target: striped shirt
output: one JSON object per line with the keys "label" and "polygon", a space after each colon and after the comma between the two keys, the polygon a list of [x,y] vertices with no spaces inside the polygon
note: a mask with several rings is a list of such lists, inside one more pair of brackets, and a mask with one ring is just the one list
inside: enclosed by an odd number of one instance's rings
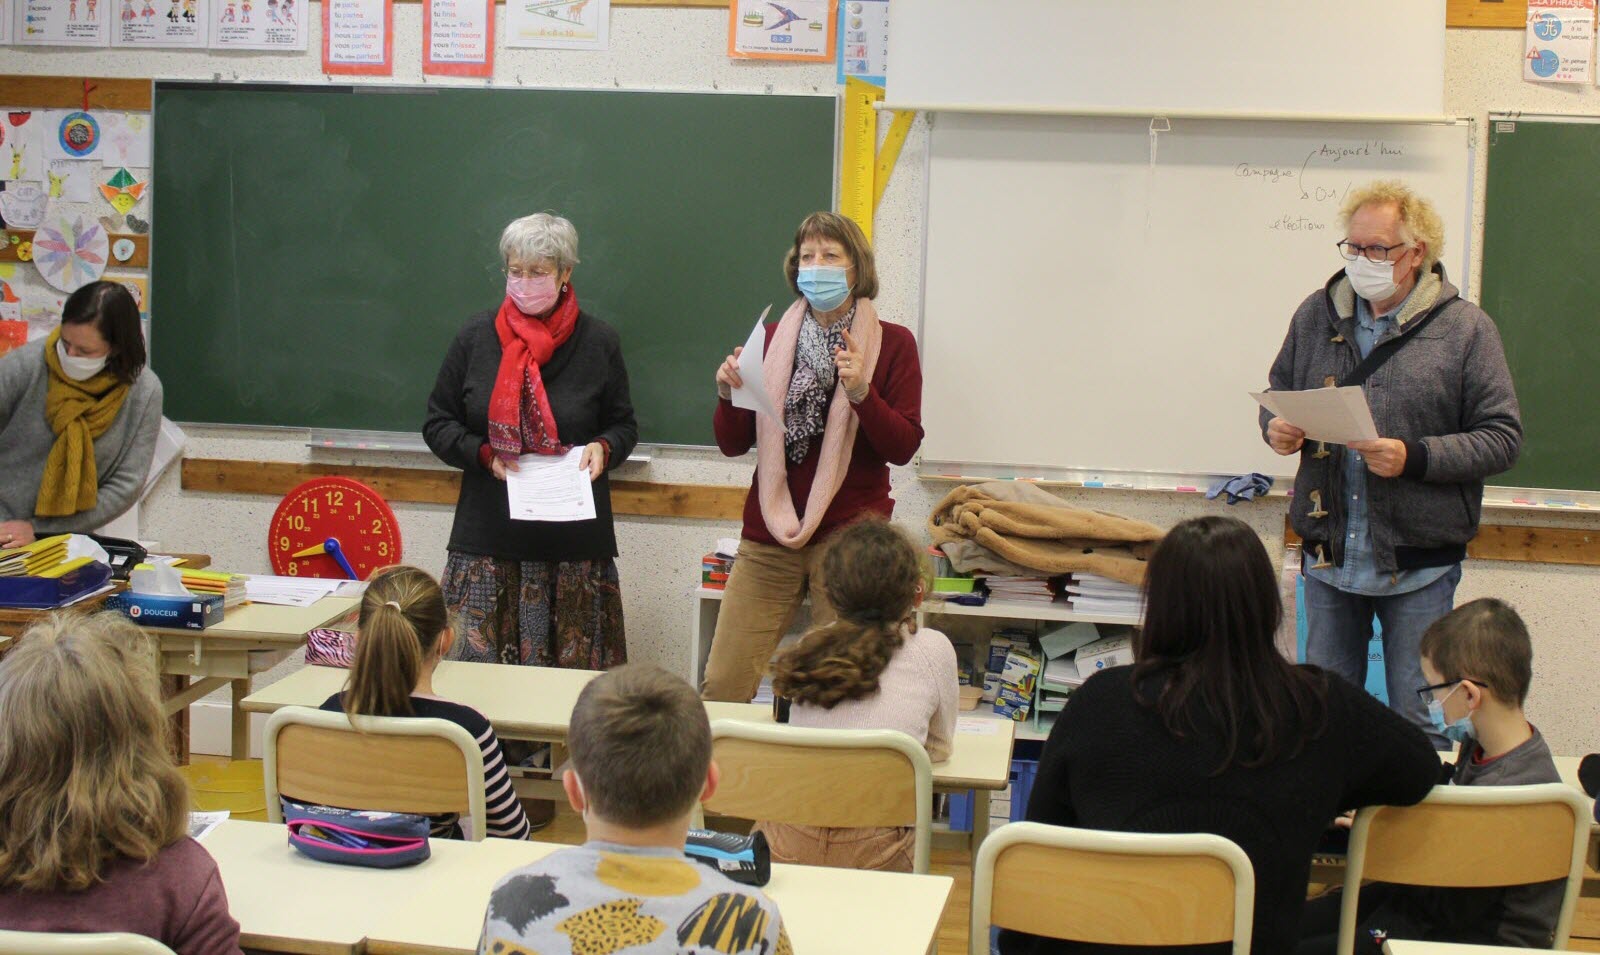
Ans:
{"label": "striped shirt", "polygon": [[[485,779],[486,836],[511,839],[527,839],[531,831],[529,822],[515,794],[500,743],[487,719],[471,707],[438,698],[413,694],[410,698],[414,717],[443,719],[463,727],[476,741],[482,753]],[[432,815],[432,836],[443,838],[462,838],[462,828],[457,814]],[[343,712],[342,693],[336,693],[321,706],[323,710]],[[364,807],[340,807],[356,809]]]}

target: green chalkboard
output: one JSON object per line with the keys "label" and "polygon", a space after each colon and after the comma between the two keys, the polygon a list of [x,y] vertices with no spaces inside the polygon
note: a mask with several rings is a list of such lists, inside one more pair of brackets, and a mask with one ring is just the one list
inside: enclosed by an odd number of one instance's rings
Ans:
{"label": "green chalkboard", "polygon": [[1600,163],[1600,123],[1490,119],[1481,303],[1501,332],[1521,405],[1525,437],[1518,465],[1511,471],[1492,480],[1498,486],[1600,491],[1600,420],[1593,412],[1594,383],[1600,364],[1600,285],[1595,278],[1600,258],[1600,182],[1594,174]]}
{"label": "green chalkboard", "polygon": [[156,84],[152,264],[152,365],[164,381],[168,418],[193,422],[416,432],[445,348],[466,317],[504,299],[498,234],[513,217],[548,209],[569,217],[579,230],[581,262],[573,277],[582,307],[620,330],[643,443],[710,445],[714,369],[770,302],[779,313],[793,297],[781,273],[781,259],[803,215],[832,207],[836,105],[834,97],[655,92],[436,87],[244,85],[164,82]]}

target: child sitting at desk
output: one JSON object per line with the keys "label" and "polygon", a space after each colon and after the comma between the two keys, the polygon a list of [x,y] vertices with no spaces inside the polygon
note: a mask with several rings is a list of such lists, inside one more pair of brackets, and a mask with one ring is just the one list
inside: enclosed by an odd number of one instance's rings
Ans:
{"label": "child sitting at desk", "polygon": [[231,917],[217,865],[203,847],[188,836],[189,802],[186,786],[173,761],[159,696],[154,651],[144,634],[121,617],[108,613],[92,617],[56,616],[31,628],[0,663],[0,929],[56,933],[123,932],[150,937],[185,955],[240,955],[240,925]]}
{"label": "child sitting at desk", "polygon": [[649,664],[623,664],[585,685],[572,712],[568,738],[572,766],[561,777],[570,804],[585,819],[588,841],[511,872],[497,884],[489,900],[479,954],[595,952],[760,952],[789,955],[792,951],[776,907],[758,890],[736,884],[716,870],[688,859],[683,850],[694,806],[712,796],[717,784],[709,722],[702,701],[685,681]]}
{"label": "child sitting at desk", "polygon": [[[957,662],[951,641],[939,631],[918,628],[913,618],[924,587],[920,555],[905,534],[883,519],[869,518],[844,529],[830,542],[821,562],[824,585],[838,621],[806,634],[795,648],[781,655],[774,665],[774,692],[792,703],[788,722],[796,726],[842,729],[889,729],[902,731],[926,747],[931,761],[941,762],[950,756],[958,703]],[[909,827],[833,828],[764,822],[757,824],[769,840],[773,861],[837,867],[912,872],[914,835]]]}
{"label": "child sitting at desk", "polygon": [[[1420,642],[1421,668],[1430,685],[1418,689],[1438,732],[1462,744],[1455,767],[1444,767],[1454,785],[1525,785],[1561,781],[1549,749],[1538,730],[1529,723],[1522,708],[1530,688],[1532,649],[1527,628],[1515,610],[1500,600],[1485,598],[1461,606],[1432,624]],[[1439,888],[1371,883],[1361,889],[1355,951],[1379,953],[1385,938],[1550,949],[1566,883],[1560,881],[1495,888]],[[1335,951],[1340,893],[1331,893],[1307,905],[1301,954]],[[1462,839],[1474,838],[1470,830],[1460,833]]]}
{"label": "child sitting at desk", "polygon": [[[431,678],[455,638],[439,583],[415,567],[397,566],[378,571],[370,581],[361,601],[355,655],[346,689],[330,697],[320,708],[350,715],[439,718],[461,725],[479,743],[484,764],[487,837],[527,839],[532,828],[514,791],[499,742],[488,720],[470,707],[446,700],[434,694]],[[454,813],[433,817],[434,837],[460,837],[460,823]]]}

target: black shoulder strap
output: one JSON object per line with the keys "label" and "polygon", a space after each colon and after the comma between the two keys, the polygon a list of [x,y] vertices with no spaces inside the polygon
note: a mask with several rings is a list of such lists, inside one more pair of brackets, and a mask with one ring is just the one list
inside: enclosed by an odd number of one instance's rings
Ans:
{"label": "black shoulder strap", "polygon": [[1374,347],[1352,372],[1338,383],[1341,387],[1362,385],[1406,343],[1443,311],[1443,307],[1432,309],[1415,327],[1404,334],[1398,335]]}

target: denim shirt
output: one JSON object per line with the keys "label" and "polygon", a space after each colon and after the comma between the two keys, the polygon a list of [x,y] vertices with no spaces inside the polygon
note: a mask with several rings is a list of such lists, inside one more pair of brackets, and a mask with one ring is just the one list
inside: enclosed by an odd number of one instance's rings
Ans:
{"label": "denim shirt", "polygon": [[[1345,492],[1349,495],[1344,560],[1341,566],[1313,569],[1312,553],[1306,553],[1303,562],[1303,572],[1340,591],[1367,596],[1390,596],[1410,593],[1434,583],[1450,570],[1449,566],[1402,570],[1395,574],[1381,574],[1376,567],[1371,532],[1367,514],[1367,489],[1368,471],[1364,457],[1359,453],[1347,450],[1344,463]],[[1402,311],[1409,297],[1384,316],[1374,317],[1370,304],[1357,295],[1355,314],[1355,342],[1363,360],[1379,342],[1398,332],[1394,317]]]}

